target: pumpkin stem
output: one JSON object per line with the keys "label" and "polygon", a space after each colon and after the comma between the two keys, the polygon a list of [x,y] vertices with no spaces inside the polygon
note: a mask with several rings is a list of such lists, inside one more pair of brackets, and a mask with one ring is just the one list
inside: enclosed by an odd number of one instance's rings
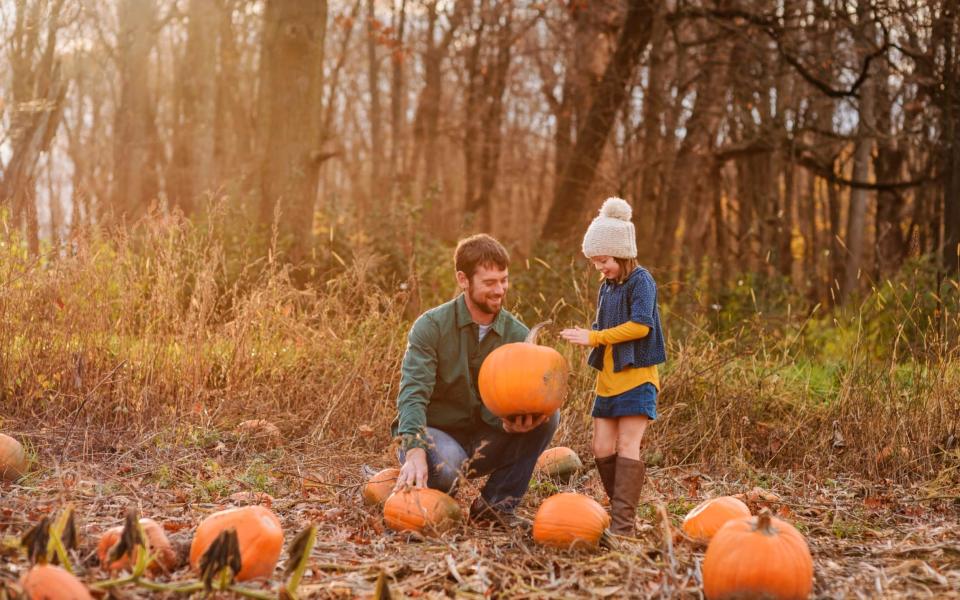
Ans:
{"label": "pumpkin stem", "polygon": [[771,519],[772,515],[768,508],[764,508],[759,512],[756,530],[766,535],[772,535],[775,533],[772,527]]}
{"label": "pumpkin stem", "polygon": [[542,328],[552,323],[552,320],[547,320],[537,324],[533,327],[530,330],[524,341],[526,343],[535,344],[537,336]]}

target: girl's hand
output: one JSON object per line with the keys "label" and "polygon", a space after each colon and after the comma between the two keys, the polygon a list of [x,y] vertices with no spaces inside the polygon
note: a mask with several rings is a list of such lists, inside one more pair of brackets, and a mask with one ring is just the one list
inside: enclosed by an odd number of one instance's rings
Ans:
{"label": "girl's hand", "polygon": [[560,336],[569,342],[580,345],[589,346],[590,344],[590,330],[578,327],[561,330]]}

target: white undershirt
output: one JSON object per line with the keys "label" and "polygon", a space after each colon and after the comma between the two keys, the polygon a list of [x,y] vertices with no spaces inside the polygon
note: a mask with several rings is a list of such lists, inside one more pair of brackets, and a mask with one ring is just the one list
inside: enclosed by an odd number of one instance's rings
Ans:
{"label": "white undershirt", "polygon": [[478,324],[479,330],[479,340],[481,343],[485,336],[492,327],[492,323],[487,325]]}

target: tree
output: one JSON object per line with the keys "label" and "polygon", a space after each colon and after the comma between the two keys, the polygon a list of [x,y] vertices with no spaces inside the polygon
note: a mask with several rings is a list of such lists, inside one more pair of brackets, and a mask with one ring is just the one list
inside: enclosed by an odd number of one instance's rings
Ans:
{"label": "tree", "polygon": [[179,83],[177,101],[180,111],[180,119],[175,123],[173,169],[168,188],[172,203],[189,216],[194,212],[199,197],[214,188],[216,179],[215,161],[217,85],[218,80],[216,58],[220,25],[219,5],[209,0],[191,0],[189,6],[186,49],[181,59],[178,71]]}
{"label": "tree", "polygon": [[154,43],[155,9],[153,0],[120,0],[118,7],[118,19],[119,25],[117,54],[119,58],[120,98],[114,117],[113,181],[110,206],[101,208],[111,217],[121,222],[133,222],[145,213],[149,202],[156,199],[158,191],[158,152],[154,119],[155,109],[148,87],[149,55]]}
{"label": "tree", "polygon": [[[36,189],[37,164],[41,154],[47,152],[58,128],[63,108],[67,83],[62,79],[60,65],[55,53],[63,0],[57,0],[51,4],[41,0],[32,3],[17,2],[10,57],[12,68],[14,111],[12,117],[12,152],[0,178],[0,203],[11,205],[14,219],[22,221],[26,229],[29,250],[35,255],[39,253],[40,242],[35,193]],[[43,28],[41,16],[48,7],[45,40],[41,35]]]}
{"label": "tree", "polygon": [[261,126],[262,143],[260,219],[263,224],[274,223],[283,243],[289,248],[289,257],[296,264],[307,258],[311,244],[319,165],[325,157],[321,151],[320,111],[321,81],[328,4],[323,0],[305,3],[294,0],[268,0],[265,7],[260,78],[260,92],[258,116]]}
{"label": "tree", "polygon": [[650,0],[630,0],[625,18],[615,51],[596,90],[591,108],[578,132],[575,146],[558,177],[558,184],[544,230],[546,239],[559,240],[569,239],[580,222],[579,218],[583,212],[585,196],[595,176],[596,168],[617,114],[623,105],[635,68],[648,44],[657,3]]}

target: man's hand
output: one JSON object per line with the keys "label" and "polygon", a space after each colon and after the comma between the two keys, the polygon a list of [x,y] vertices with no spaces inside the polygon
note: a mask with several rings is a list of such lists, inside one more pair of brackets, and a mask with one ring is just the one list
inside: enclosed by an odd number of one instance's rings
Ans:
{"label": "man's hand", "polygon": [[548,415],[543,415],[527,414],[517,416],[510,418],[500,418],[504,429],[507,433],[525,433],[539,426],[547,420]]}
{"label": "man's hand", "polygon": [[427,486],[428,474],[428,468],[426,452],[423,448],[410,448],[405,455],[405,461],[400,470],[394,490],[398,490],[410,486],[419,488],[423,488]]}
{"label": "man's hand", "polygon": [[588,346],[590,345],[590,330],[578,327],[564,329],[560,333],[561,337],[571,343]]}

